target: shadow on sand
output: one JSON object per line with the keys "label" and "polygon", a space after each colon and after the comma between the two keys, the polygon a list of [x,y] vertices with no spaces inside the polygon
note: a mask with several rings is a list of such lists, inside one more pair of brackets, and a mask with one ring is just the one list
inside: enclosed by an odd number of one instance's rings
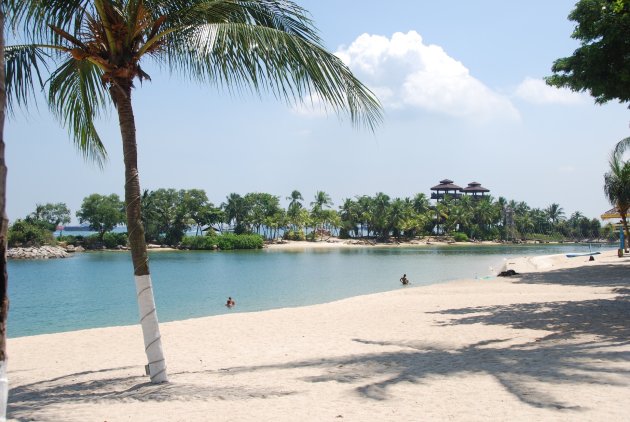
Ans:
{"label": "shadow on sand", "polygon": [[[547,386],[567,385],[565,390],[576,384],[614,385],[625,386],[630,380],[630,368],[623,363],[630,361],[630,279],[627,266],[612,265],[576,269],[567,269],[538,274],[526,274],[512,281],[516,283],[548,283],[584,286],[605,286],[618,293],[616,298],[578,301],[531,303],[450,309],[433,313],[444,316],[441,326],[473,324],[501,325],[519,329],[547,330],[552,333],[538,341],[525,344],[508,344],[509,339],[490,339],[458,349],[443,348],[420,341],[394,342],[355,338],[351,340],[384,349],[368,354],[287,362],[274,365],[234,367],[216,371],[199,371],[170,375],[174,382],[161,385],[151,385],[141,376],[114,376],[127,368],[116,368],[99,371],[100,379],[93,380],[95,371],[73,374],[13,388],[10,394],[9,416],[14,418],[31,417],[46,408],[68,400],[83,402],[112,401],[224,400],[247,400],[253,398],[301,394],[295,391],[287,391],[272,374],[278,371],[309,367],[319,370],[319,375],[302,378],[307,383],[334,382],[348,384],[361,399],[383,401],[392,397],[391,387],[401,383],[422,383],[426,380],[469,373],[493,376],[511,394],[523,403],[533,407],[572,413],[587,410],[569,399],[558,399]],[[260,372],[268,388],[238,384],[238,374]],[[213,387],[177,382],[192,375],[205,380],[211,379]],[[230,383],[221,387],[222,373],[229,373]]]}

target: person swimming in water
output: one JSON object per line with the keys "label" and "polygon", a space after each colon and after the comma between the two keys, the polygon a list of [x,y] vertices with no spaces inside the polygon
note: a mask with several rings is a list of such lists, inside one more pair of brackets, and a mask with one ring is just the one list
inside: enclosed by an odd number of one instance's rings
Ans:
{"label": "person swimming in water", "polygon": [[400,278],[400,280],[403,285],[407,285],[409,284],[409,280],[407,279],[406,274],[402,274],[404,275]]}
{"label": "person swimming in water", "polygon": [[231,297],[228,297],[228,299],[225,306],[229,308],[234,307],[236,303],[235,302]]}

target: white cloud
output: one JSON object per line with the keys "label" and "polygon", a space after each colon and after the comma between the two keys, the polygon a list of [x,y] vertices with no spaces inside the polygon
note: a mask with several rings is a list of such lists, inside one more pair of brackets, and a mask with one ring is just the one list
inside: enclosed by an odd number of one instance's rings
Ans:
{"label": "white cloud", "polygon": [[421,36],[415,30],[407,33],[395,33],[391,39],[383,36],[364,34],[360,36],[349,46],[340,48],[336,53],[353,71],[358,77],[376,93],[386,108],[395,109],[416,108],[453,116],[482,121],[498,118],[519,119],[519,114],[508,98],[495,92],[471,75],[468,69],[460,62],[449,56],[440,46],[424,44]]}
{"label": "white cloud", "polygon": [[538,79],[527,77],[517,88],[515,92],[516,96],[531,103],[538,104],[559,104],[572,105],[585,103],[586,99],[584,94],[577,93],[566,88],[558,88],[547,85],[542,79]]}

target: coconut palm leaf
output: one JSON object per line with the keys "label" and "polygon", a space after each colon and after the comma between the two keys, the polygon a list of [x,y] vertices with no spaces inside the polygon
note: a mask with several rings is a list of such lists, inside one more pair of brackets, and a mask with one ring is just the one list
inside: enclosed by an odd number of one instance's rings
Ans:
{"label": "coconut palm leaf", "polygon": [[49,85],[49,95],[48,99],[50,107],[57,118],[64,123],[73,137],[77,147],[86,159],[94,160],[99,166],[103,165],[107,158],[107,153],[94,125],[94,119],[107,105],[107,94],[101,80],[102,72],[97,66],[88,61],[78,61],[71,58],[62,63],[53,73],[48,81]]}
{"label": "coconut palm leaf", "polygon": [[5,85],[8,111],[13,113],[15,105],[22,106],[28,106],[29,100],[34,99],[36,90],[36,82],[39,89],[44,89],[44,81],[42,77],[42,71],[47,70],[47,66],[46,62],[49,56],[42,48],[34,45],[16,45],[5,47]]}
{"label": "coconut palm leaf", "polygon": [[620,159],[626,151],[630,151],[630,137],[627,137],[618,142],[614,150],[614,154],[618,155]]}

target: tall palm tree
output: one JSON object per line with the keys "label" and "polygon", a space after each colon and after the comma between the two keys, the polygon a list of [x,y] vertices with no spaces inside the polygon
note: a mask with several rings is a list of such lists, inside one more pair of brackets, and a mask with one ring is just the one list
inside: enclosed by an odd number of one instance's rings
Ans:
{"label": "tall palm tree", "polygon": [[7,252],[8,217],[6,213],[6,185],[7,169],[5,159],[4,126],[6,98],[5,83],[4,30],[5,18],[4,2],[0,2],[0,7],[0,419],[4,420],[6,416],[6,412],[8,397],[7,363],[6,344],[6,328],[9,302],[8,297],[8,280],[6,252]]}
{"label": "tall palm tree", "polygon": [[333,205],[332,199],[331,199],[330,195],[323,191],[317,191],[315,195],[314,201],[310,203],[310,205],[317,209],[321,210],[326,206],[328,207]]}
{"label": "tall palm tree", "polygon": [[288,206],[288,209],[295,207],[299,208],[298,209],[302,207],[302,205],[300,201],[304,201],[301,193],[297,190],[293,190],[290,196],[285,199],[291,200]]}
{"label": "tall palm tree", "polygon": [[626,251],[628,251],[628,244],[630,244],[630,233],[627,221],[627,215],[630,208],[630,161],[626,161],[622,160],[621,154],[617,148],[611,154],[609,161],[610,169],[604,176],[604,192],[609,201],[617,210],[621,217],[622,223],[626,236]]}
{"label": "tall palm tree", "polygon": [[236,193],[231,193],[226,198],[226,202],[221,205],[224,211],[226,223],[234,228],[234,233],[243,233],[247,231],[247,219],[251,209],[250,204],[246,199],[246,198]]}
{"label": "tall palm tree", "polygon": [[318,226],[320,223],[323,227],[324,217],[325,219],[324,207],[329,207],[333,205],[330,195],[323,191],[317,191],[315,195],[314,201],[309,204],[312,206],[311,214],[315,225],[315,229],[314,240],[316,240],[318,230]]}
{"label": "tall palm tree", "polygon": [[287,208],[287,215],[289,222],[292,226],[292,230],[296,233],[300,214],[303,206],[300,201],[303,201],[303,197],[301,193],[297,190],[293,190],[290,196],[285,198],[290,201]]}
{"label": "tall palm tree", "polygon": [[289,0],[150,0],[77,0],[71,1],[24,1],[27,6],[16,18],[22,21],[36,48],[55,51],[57,62],[50,78],[48,100],[53,111],[73,135],[75,141],[86,155],[97,156],[105,151],[93,122],[111,103],[116,107],[122,140],[125,169],[125,196],[128,232],[149,370],[152,382],[164,382],[167,378],[154,302],[146,247],[141,219],[140,186],[137,162],[136,131],[132,101],[133,82],[151,79],[140,65],[153,57],[156,64],[188,78],[238,90],[247,89],[256,92],[270,92],[290,103],[298,103],[312,95],[318,96],[334,110],[347,112],[352,122],[372,129],[381,121],[381,108],[375,97],[338,58],[324,49],[314,27],[305,10]]}
{"label": "tall palm tree", "polygon": [[358,203],[350,198],[345,198],[342,204],[339,208],[339,212],[342,225],[342,229],[344,230],[344,235],[350,236],[353,232],[355,237],[358,236],[360,220]]}
{"label": "tall palm tree", "polygon": [[560,221],[564,219],[564,210],[559,204],[555,203],[550,204],[545,210],[547,214],[548,218],[552,225],[556,224]]}

